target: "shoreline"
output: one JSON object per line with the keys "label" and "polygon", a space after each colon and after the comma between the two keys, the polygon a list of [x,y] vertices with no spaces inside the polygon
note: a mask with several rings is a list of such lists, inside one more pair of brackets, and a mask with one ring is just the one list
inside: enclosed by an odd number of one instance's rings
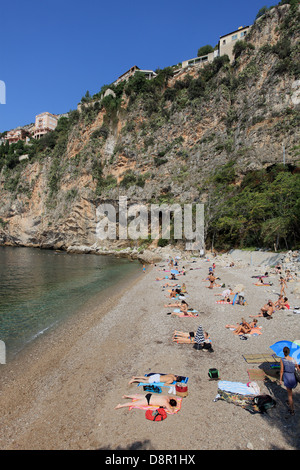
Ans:
{"label": "shoreline", "polygon": [[[251,415],[244,409],[222,401],[214,402],[217,391],[217,382],[208,380],[208,368],[217,367],[222,380],[249,382],[248,369],[258,368],[257,364],[247,364],[243,358],[244,354],[270,354],[269,345],[284,336],[290,340],[299,326],[299,318],[288,311],[276,312],[271,322],[259,318],[262,335],[242,341],[224,327],[226,323],[236,323],[243,315],[246,319],[265,303],[267,296],[277,297],[278,278],[274,277],[274,288],[255,287],[250,276],[265,268],[222,267],[217,263],[217,273],[225,284],[233,286],[242,282],[246,287],[247,306],[218,305],[214,294],[223,291],[218,288],[211,292],[202,280],[207,274],[209,264],[202,258],[194,262],[184,261],[187,276],[179,277],[179,282],[186,282],[189,294],[188,302],[199,311],[199,317],[183,319],[166,315],[169,310],[164,308],[166,291],[162,289],[163,281],[155,281],[161,274],[159,266],[150,267],[114,298],[113,303],[107,300],[103,307],[105,314],[101,315],[96,304],[89,317],[82,317],[59,337],[52,338],[44,351],[32,351],[28,358],[28,369],[19,368],[20,376],[16,379],[11,375],[7,384],[2,382],[2,436],[0,440],[0,449],[57,449],[114,450],[118,449],[153,450],[238,450],[247,449],[264,450],[283,449],[290,450],[300,448],[298,414],[300,409],[299,389],[294,394],[296,417],[286,417],[286,390],[275,383],[258,381],[261,392],[275,394],[277,405],[268,415]],[[123,394],[143,392],[127,382],[134,375],[141,375],[150,372],[173,373],[189,377],[189,395],[184,399],[179,413],[158,424],[147,420],[142,410],[114,410],[115,406],[122,401]],[[191,345],[172,343],[172,334],[175,329],[185,331],[196,330],[199,324],[211,335],[214,349],[212,354],[194,350]],[[288,295],[293,306],[295,302],[289,286]]]}

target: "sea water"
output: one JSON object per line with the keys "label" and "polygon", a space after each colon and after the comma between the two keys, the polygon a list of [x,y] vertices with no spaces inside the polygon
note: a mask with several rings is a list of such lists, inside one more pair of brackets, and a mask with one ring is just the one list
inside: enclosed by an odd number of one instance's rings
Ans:
{"label": "sea water", "polygon": [[34,248],[12,247],[0,247],[0,339],[5,343],[6,351],[6,357],[10,359],[22,351],[24,347],[35,339],[61,323],[80,310],[92,297],[124,280],[136,275],[141,270],[139,262],[132,262],[127,259],[87,254],[70,254]]}

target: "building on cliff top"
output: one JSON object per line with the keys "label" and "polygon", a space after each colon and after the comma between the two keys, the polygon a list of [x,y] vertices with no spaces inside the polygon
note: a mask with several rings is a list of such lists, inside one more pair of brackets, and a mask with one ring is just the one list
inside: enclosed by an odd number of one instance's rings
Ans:
{"label": "building on cliff top", "polygon": [[58,120],[56,116],[48,112],[44,112],[36,116],[35,121],[35,127],[33,131],[33,136],[35,139],[39,139],[44,135],[51,131],[52,131],[56,128]]}
{"label": "building on cliff top", "polygon": [[196,65],[201,66],[207,63],[212,62],[215,58],[219,56],[228,55],[231,63],[234,59],[233,52],[234,45],[237,40],[243,40],[245,37],[250,27],[251,26],[241,26],[236,30],[220,37],[217,48],[212,52],[206,55],[186,60],[182,62],[182,68]]}
{"label": "building on cliff top", "polygon": [[137,72],[144,74],[144,77],[145,75],[146,79],[150,79],[154,78],[157,74],[154,71],[150,70],[142,70],[138,67],[136,65],[132,67],[128,70],[129,71],[124,72],[117,80],[113,82],[114,85],[118,85],[121,82],[126,80],[126,81],[131,77]]}
{"label": "building on cliff top", "polygon": [[234,60],[233,51],[234,46],[237,40],[243,40],[245,37],[250,27],[250,26],[241,27],[236,30],[230,33],[225,34],[227,35],[220,36],[220,38],[218,46],[219,56],[228,55],[231,63]]}
{"label": "building on cliff top", "polygon": [[8,131],[5,137],[5,141],[7,141],[10,143],[8,144],[16,143],[20,140],[27,142],[29,141],[30,137],[30,133],[23,128],[22,127],[18,127],[9,131]]}

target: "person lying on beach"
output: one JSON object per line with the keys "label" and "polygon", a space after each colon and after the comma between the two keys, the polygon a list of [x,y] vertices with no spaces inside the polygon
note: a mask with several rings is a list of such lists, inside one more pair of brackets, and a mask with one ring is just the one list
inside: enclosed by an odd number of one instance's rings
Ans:
{"label": "person lying on beach", "polygon": [[[183,332],[175,330],[172,339],[173,342],[177,342],[179,344],[188,344],[195,343],[195,332]],[[211,344],[211,340],[208,333],[204,331],[204,337],[205,339],[203,344],[203,348],[206,349],[210,349],[211,345],[209,348],[207,345]]]}
{"label": "person lying on beach", "polygon": [[270,300],[268,300],[267,304],[264,305],[261,309],[259,314],[255,315],[249,315],[250,319],[251,318],[259,317],[272,318],[272,314],[275,312],[275,308],[274,303]]}
{"label": "person lying on beach", "polygon": [[175,289],[172,289],[172,290],[169,295],[166,295],[167,298],[175,298],[177,295],[177,293]]}
{"label": "person lying on beach", "polygon": [[234,328],[234,334],[238,335],[241,334],[246,334],[251,332],[251,327],[249,323],[244,319],[242,317],[242,321],[240,325],[239,323],[238,326],[234,325],[226,325],[225,328]]}
{"label": "person lying on beach", "polygon": [[128,384],[139,383],[151,384],[154,383],[165,383],[166,385],[170,385],[175,381],[177,381],[178,376],[173,374],[151,374],[153,375],[145,376],[133,376],[131,380],[130,380]]}
{"label": "person lying on beach", "polygon": [[168,278],[170,277],[166,276],[162,278],[158,278],[158,277],[154,280],[159,281],[167,279],[170,279]]}
{"label": "person lying on beach", "polygon": [[254,285],[260,285],[258,286],[263,285],[268,286],[272,284],[269,280],[269,282],[264,282],[263,278],[261,277],[260,276],[258,280],[255,284],[254,282]]}
{"label": "person lying on beach", "polygon": [[[172,315],[178,315],[178,316],[182,315],[182,313],[185,315],[189,315],[188,308],[188,303],[183,300],[182,300],[181,304],[179,308],[180,308],[180,312],[172,312]],[[193,312],[190,312],[191,316],[193,316],[192,313]]]}
{"label": "person lying on beach", "polygon": [[277,273],[281,274],[281,268],[282,270],[281,264],[280,266],[279,264],[275,266],[275,269]]}
{"label": "person lying on beach", "polygon": [[172,312],[171,315],[176,316],[183,317],[181,316],[189,317],[193,317],[198,316],[198,313],[190,311],[185,311],[187,312],[180,311],[182,312]]}
{"label": "person lying on beach", "polygon": [[175,287],[179,285],[176,283],[171,284],[167,282],[168,283],[163,284],[162,288],[163,287]]}
{"label": "person lying on beach", "polygon": [[216,296],[221,296],[225,299],[223,300],[226,300],[231,297],[230,296],[230,295],[234,295],[233,294],[230,289],[227,289],[225,290],[221,293],[213,294]]}
{"label": "person lying on beach", "polygon": [[176,307],[174,308],[179,307],[179,309],[182,305],[182,302],[185,302],[183,301],[179,302],[170,303],[163,306],[167,308],[170,307]]}
{"label": "person lying on beach", "polygon": [[137,406],[141,406],[154,405],[154,406],[166,408],[166,410],[172,413],[174,412],[174,407],[178,406],[177,405],[177,400],[173,398],[168,397],[168,396],[152,394],[153,393],[147,393],[145,396],[141,394],[125,395],[121,398],[128,398],[133,401],[127,403],[119,404],[114,409],[118,409],[126,407]]}

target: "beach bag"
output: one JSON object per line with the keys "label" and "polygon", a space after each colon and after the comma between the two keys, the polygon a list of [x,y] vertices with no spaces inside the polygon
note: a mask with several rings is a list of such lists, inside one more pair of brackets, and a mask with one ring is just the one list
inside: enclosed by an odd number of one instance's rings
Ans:
{"label": "beach bag", "polygon": [[210,368],[208,372],[208,376],[212,379],[218,379],[219,377],[219,371],[215,368]]}
{"label": "beach bag", "polygon": [[161,407],[160,407],[156,410],[146,410],[146,411],[145,415],[146,419],[153,421],[161,421],[167,418],[167,414],[165,410]]}
{"label": "beach bag", "polygon": [[255,399],[253,399],[255,406],[256,404],[258,408],[261,413],[265,413],[267,410],[272,408],[276,406],[276,401],[269,395],[260,395],[253,398]]}
{"label": "beach bag", "polygon": [[143,386],[143,390],[149,392],[158,393],[162,393],[162,391],[161,387],[153,385],[145,385],[147,386]]}
{"label": "beach bag", "polygon": [[186,384],[184,384],[176,383],[175,387],[176,395],[181,397],[185,397],[188,396],[188,388]]}
{"label": "beach bag", "polygon": [[297,382],[300,383],[300,373],[299,369],[295,368],[295,377]]}

